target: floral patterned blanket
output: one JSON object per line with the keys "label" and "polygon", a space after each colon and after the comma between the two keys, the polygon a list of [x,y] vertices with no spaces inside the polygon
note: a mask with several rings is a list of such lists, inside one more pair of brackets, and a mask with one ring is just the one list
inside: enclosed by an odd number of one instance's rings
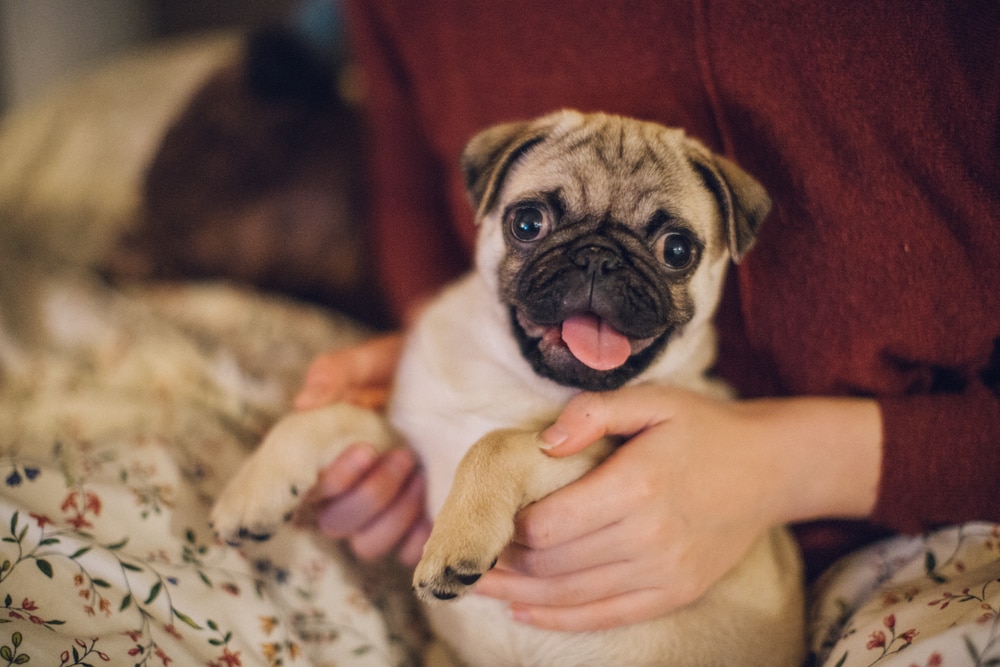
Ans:
{"label": "floral patterned blanket", "polygon": [[301,306],[220,285],[182,286],[116,291],[90,278],[42,270],[0,288],[0,450],[0,665],[395,665],[414,664],[425,636],[403,575],[387,564],[360,566],[308,531],[289,526],[267,543],[238,550],[216,542],[206,522],[212,500],[268,426],[285,409],[307,363],[317,352],[359,340],[364,332],[350,323]]}

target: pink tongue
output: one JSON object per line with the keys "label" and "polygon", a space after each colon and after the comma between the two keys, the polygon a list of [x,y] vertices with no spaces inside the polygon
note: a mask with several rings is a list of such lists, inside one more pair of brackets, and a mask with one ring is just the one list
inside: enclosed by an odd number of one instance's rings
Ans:
{"label": "pink tongue", "polygon": [[562,323],[562,338],[572,354],[582,363],[596,370],[610,370],[618,367],[626,362],[631,353],[631,347],[627,338],[615,330],[604,320],[592,314],[583,314],[570,317]]}

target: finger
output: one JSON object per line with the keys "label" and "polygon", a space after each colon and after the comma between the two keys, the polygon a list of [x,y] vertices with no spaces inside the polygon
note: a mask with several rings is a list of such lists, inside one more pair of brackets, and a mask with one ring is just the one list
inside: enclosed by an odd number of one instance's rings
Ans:
{"label": "finger", "polygon": [[379,460],[379,455],[372,445],[365,443],[357,443],[348,447],[334,461],[320,472],[315,486],[310,491],[304,503],[308,504],[317,503],[328,501],[342,494],[357,484],[372,470]]}
{"label": "finger", "polygon": [[602,393],[582,393],[573,398],[563,410],[555,422],[540,435],[547,446],[544,451],[553,456],[565,456],[577,453],[606,435],[631,436],[664,419],[668,413],[669,407],[664,391],[645,386],[638,386]]}
{"label": "finger", "polygon": [[375,387],[368,386],[349,389],[344,392],[342,400],[346,401],[364,408],[373,409],[377,410],[383,408],[387,403],[390,392],[389,386],[379,386]]}
{"label": "finger", "polygon": [[[516,517],[514,541],[532,549],[548,549],[581,539],[600,530],[604,530],[626,519],[647,505],[655,493],[655,481],[636,474],[634,469],[635,461],[628,461],[630,452],[620,450],[575,482],[524,508]],[[630,480],[625,485],[623,479]],[[593,502],[598,497],[601,502]]]}
{"label": "finger", "polygon": [[530,548],[516,541],[509,544],[500,557],[499,562],[505,569],[532,577],[552,577],[587,570],[601,565],[626,559],[636,548],[630,534],[629,524],[623,521],[592,532],[574,540],[549,548]]}
{"label": "finger", "polygon": [[294,407],[299,410],[307,410],[316,408],[339,400],[342,394],[352,382],[349,357],[344,351],[322,354],[312,362],[303,381],[303,386],[294,399]]}
{"label": "finger", "polygon": [[415,471],[409,478],[400,493],[384,511],[367,524],[361,527],[349,540],[350,547],[355,554],[364,559],[373,559],[386,555],[406,537],[411,527],[422,517],[424,510],[425,483],[423,475]]}
{"label": "finger", "polygon": [[540,578],[530,576],[509,570],[499,565],[481,578],[475,592],[480,594],[527,606],[552,606],[559,607],[589,604],[615,595],[640,589],[638,582],[628,580],[626,563],[616,562],[569,574]]}
{"label": "finger", "polygon": [[432,527],[432,523],[423,513],[404,538],[397,550],[397,557],[400,563],[407,567],[415,567],[422,557],[423,549],[430,535]]}
{"label": "finger", "polygon": [[565,607],[542,605],[531,605],[516,603],[511,605],[511,615],[516,621],[540,628],[551,630],[574,632],[597,631],[636,623],[652,619],[673,611],[675,607],[656,589],[637,590],[581,605]]}
{"label": "finger", "polygon": [[398,359],[401,353],[404,338],[402,334],[397,332],[373,338],[363,343],[352,350],[352,359],[350,376],[352,381],[362,385],[371,386],[389,384],[395,372]]}
{"label": "finger", "polygon": [[301,389],[294,402],[296,409],[310,409],[336,401],[345,399],[344,393],[352,389],[365,388],[383,388],[388,386],[394,373],[402,347],[403,337],[399,332],[374,338],[357,346],[320,355],[309,367]]}
{"label": "finger", "polygon": [[361,481],[348,491],[335,498],[317,512],[317,527],[327,536],[338,538],[349,536],[383,512],[399,493],[415,468],[417,460],[409,449],[395,449],[386,454]]}

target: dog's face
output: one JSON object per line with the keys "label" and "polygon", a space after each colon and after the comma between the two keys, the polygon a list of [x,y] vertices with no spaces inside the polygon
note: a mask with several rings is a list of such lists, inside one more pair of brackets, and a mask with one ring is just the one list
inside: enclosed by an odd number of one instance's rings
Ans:
{"label": "dog's face", "polygon": [[710,152],[679,130],[614,116],[560,112],[534,121],[493,127],[474,137],[463,154],[463,170],[480,227],[476,264],[509,311],[511,328],[523,355],[538,374],[568,386],[589,390],[615,389],[639,375],[662,354],[669,341],[695,320],[703,321],[713,315],[729,258],[740,259],[753,243],[758,225],[771,205],[763,188],[736,166]]}

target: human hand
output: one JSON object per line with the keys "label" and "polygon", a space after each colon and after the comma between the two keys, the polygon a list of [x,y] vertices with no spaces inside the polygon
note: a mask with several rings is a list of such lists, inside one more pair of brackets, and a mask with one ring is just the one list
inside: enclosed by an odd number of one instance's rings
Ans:
{"label": "human hand", "polygon": [[300,410],[312,409],[338,401],[347,401],[364,407],[379,408],[384,407],[403,345],[403,335],[399,332],[374,338],[359,345],[340,349],[320,355],[311,363],[301,389],[294,400],[295,407]]}
{"label": "human hand", "polygon": [[313,517],[317,529],[328,537],[345,540],[354,554],[363,559],[379,558],[395,550],[399,561],[409,567],[416,566],[430,532],[431,524],[425,513],[425,481],[413,451],[408,448],[396,448],[381,456],[369,445],[360,443],[351,446],[320,473],[317,483],[308,494],[303,504],[309,508],[305,515]]}
{"label": "human hand", "polygon": [[[721,401],[678,389],[638,386],[601,394],[582,394],[569,403],[553,426],[542,435],[554,456],[570,455],[608,433],[629,438],[610,458],[579,480],[524,509],[518,516],[515,538],[495,569],[481,579],[476,592],[509,601],[514,618],[532,625],[556,630],[583,631],[624,625],[660,616],[696,600],[737,562],[764,530],[787,521],[827,515],[863,515],[874,502],[880,447],[880,422],[877,408],[871,402],[848,399],[791,399],[760,401]],[[830,445],[855,459],[839,465],[818,454],[815,447]]]}
{"label": "human hand", "polygon": [[[381,557],[396,548],[398,560],[411,567],[418,561],[431,527],[424,510],[425,482],[414,453],[409,448],[397,448],[381,456],[370,445],[359,443],[350,447],[320,473],[317,483],[306,496],[303,515],[309,517],[320,531],[329,537],[345,539],[355,555],[367,559]],[[358,346],[328,353],[317,358],[310,367],[303,388],[294,401],[297,409],[312,409],[335,401],[347,401],[375,409],[384,407],[402,345],[402,335],[394,334],[369,341]]]}

